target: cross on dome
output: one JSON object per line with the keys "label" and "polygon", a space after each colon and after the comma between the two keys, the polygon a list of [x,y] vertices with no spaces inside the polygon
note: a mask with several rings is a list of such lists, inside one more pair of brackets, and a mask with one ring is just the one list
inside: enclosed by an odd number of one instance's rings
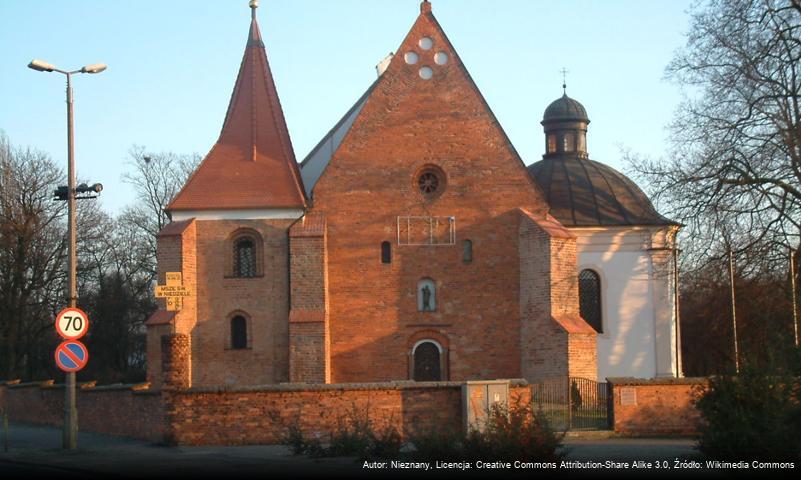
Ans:
{"label": "cross on dome", "polygon": [[563,78],[563,82],[562,86],[563,90],[563,94],[567,95],[566,94],[566,74],[569,73],[569,70],[568,70],[563,67],[560,71],[562,74]]}

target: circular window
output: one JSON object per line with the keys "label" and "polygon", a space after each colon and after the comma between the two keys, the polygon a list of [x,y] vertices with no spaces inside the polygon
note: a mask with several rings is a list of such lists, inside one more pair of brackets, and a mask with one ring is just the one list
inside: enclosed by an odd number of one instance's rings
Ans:
{"label": "circular window", "polygon": [[424,37],[419,40],[418,45],[424,50],[429,50],[432,48],[433,44],[433,40],[429,37]]}
{"label": "circular window", "polygon": [[445,65],[448,61],[448,54],[445,52],[437,52],[434,57],[435,63],[438,65]]}
{"label": "circular window", "polygon": [[419,171],[415,178],[415,185],[418,191],[424,196],[428,198],[432,198],[441,194],[445,187],[445,181],[446,183],[444,172],[436,166],[431,165],[425,167]]}
{"label": "circular window", "polygon": [[433,71],[430,67],[426,66],[422,66],[419,71],[419,75],[422,79],[427,80],[431,79],[433,75]]}
{"label": "circular window", "polygon": [[411,51],[406,53],[404,57],[406,63],[411,65],[417,63],[419,59],[417,53]]}
{"label": "circular window", "polygon": [[420,192],[426,195],[430,195],[435,193],[439,189],[440,181],[439,177],[435,173],[431,172],[424,172],[418,179],[418,184]]}

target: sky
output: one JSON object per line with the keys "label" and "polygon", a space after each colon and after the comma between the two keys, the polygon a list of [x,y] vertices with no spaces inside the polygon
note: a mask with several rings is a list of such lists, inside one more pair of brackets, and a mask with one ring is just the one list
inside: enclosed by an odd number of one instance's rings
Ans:
{"label": "sky", "polygon": [[[204,157],[218,137],[245,46],[250,20],[248,0],[35,0],[0,0],[0,128],[14,145],[42,150],[66,169],[65,77],[59,74],[35,72],[26,66],[34,57],[71,71],[92,63],[108,63],[106,72],[74,77],[76,160],[79,179],[105,184],[100,202],[114,213],[135,201],[133,190],[120,177],[130,169],[130,147],[140,144],[151,152],[197,153]],[[691,0],[650,1],[636,0],[432,0],[433,12],[526,165],[538,161],[544,152],[544,138],[540,122],[548,104],[562,95],[562,68],[567,69],[567,94],[583,103],[589,115],[588,148],[590,157],[625,172],[621,149],[655,157],[667,155],[666,129],[681,98],[679,87],[664,79],[664,69],[676,50],[685,44]],[[419,0],[261,0],[257,15],[297,159],[301,161],[376,78],[375,65],[400,45],[419,13]]]}

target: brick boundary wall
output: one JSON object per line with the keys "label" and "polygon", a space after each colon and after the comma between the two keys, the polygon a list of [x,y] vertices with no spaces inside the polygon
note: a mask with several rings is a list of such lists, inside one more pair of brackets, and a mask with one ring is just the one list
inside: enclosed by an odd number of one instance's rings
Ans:
{"label": "brick boundary wall", "polygon": [[[80,385],[76,398],[79,431],[126,436],[156,442],[163,441],[165,426],[161,393],[147,390],[147,384],[135,385],[112,385],[101,387],[95,387],[93,381]],[[41,382],[18,383],[0,382],[0,409],[8,413],[9,420],[60,427],[63,421],[64,385],[49,380]]]}
{"label": "brick boundary wall", "polygon": [[707,384],[707,378],[666,378],[648,379],[626,378],[607,378],[612,392],[612,420],[614,432],[619,435],[632,436],[655,436],[668,435],[691,436],[697,435],[700,419],[700,412],[694,407],[694,400]]}
{"label": "brick boundary wall", "polygon": [[[355,417],[361,419],[364,411],[376,429],[394,426],[405,440],[414,434],[432,430],[461,429],[463,420],[462,403],[462,382],[389,382],[385,383],[341,384],[291,384],[226,390],[212,389],[198,389],[170,392],[166,401],[170,427],[170,443],[185,445],[233,445],[282,443],[288,426],[295,424],[307,435],[317,436],[325,440],[329,432],[336,431],[341,423]],[[530,401],[530,386],[522,380],[511,380],[510,385],[510,400]]]}
{"label": "brick boundary wall", "polygon": [[[117,385],[98,387],[92,383],[84,384],[78,389],[79,430],[132,437],[155,442],[183,445],[233,445],[281,443],[289,426],[296,422],[305,434],[325,438],[329,432],[335,431],[342,421],[365,412],[377,429],[392,425],[406,438],[415,433],[448,428],[461,429],[463,420],[461,382],[406,382],[349,384],[283,384],[246,388],[216,389],[210,388],[149,390],[146,385]],[[0,382],[0,408],[8,412],[10,420],[57,426],[62,426],[64,385],[56,385],[51,381],[19,383]],[[530,387],[524,380],[514,379],[510,381],[510,401],[530,401]]]}

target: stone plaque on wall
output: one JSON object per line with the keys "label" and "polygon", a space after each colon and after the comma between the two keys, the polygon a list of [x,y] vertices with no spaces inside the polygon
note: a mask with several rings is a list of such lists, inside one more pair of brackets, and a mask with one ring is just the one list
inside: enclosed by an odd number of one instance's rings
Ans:
{"label": "stone plaque on wall", "polygon": [[632,406],[637,404],[637,397],[635,388],[628,387],[620,388],[620,402],[621,406]]}

